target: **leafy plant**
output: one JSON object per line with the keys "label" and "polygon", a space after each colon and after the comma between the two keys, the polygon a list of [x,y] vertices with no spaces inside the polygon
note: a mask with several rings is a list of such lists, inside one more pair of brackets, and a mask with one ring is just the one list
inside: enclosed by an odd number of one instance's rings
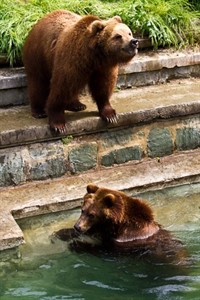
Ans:
{"label": "leafy plant", "polygon": [[195,39],[199,39],[198,34],[200,31],[195,24],[200,15],[200,13],[193,10],[187,0],[136,0],[134,1],[127,1],[125,6],[119,10],[119,12],[125,22],[131,27],[133,31],[140,32],[143,36],[147,36],[151,39],[152,43],[155,47],[162,46],[167,46],[171,45],[176,46],[184,46],[188,44],[193,44],[195,41]]}

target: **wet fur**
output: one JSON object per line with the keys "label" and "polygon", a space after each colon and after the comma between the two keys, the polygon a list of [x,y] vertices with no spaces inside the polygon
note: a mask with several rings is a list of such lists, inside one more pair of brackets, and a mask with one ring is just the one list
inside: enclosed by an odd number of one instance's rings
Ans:
{"label": "wet fur", "polygon": [[[144,201],[140,199],[130,197],[121,192],[104,188],[100,188],[95,185],[88,185],[87,189],[87,193],[84,197],[84,201],[81,214],[75,225],[75,229],[69,229],[73,234],[75,238],[70,240],[70,249],[78,251],[104,251],[112,253],[116,255],[123,254],[131,254],[138,257],[142,257],[146,256],[159,261],[170,261],[175,263],[186,264],[188,256],[184,246],[179,240],[175,239],[170,232],[162,228],[163,227],[154,220],[153,212],[149,205]],[[84,236],[88,235],[99,240],[99,243],[92,243],[84,242]],[[69,240],[62,230],[56,233],[61,240]],[[96,212],[97,217],[93,216]],[[81,235],[82,239],[79,238]]]}

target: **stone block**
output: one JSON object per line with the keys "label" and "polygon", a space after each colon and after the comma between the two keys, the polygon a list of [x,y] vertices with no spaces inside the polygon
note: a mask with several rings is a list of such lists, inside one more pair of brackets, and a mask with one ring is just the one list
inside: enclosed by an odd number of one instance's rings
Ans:
{"label": "stone block", "polygon": [[105,149],[108,148],[112,147],[116,145],[125,145],[131,141],[132,139],[132,129],[130,128],[126,129],[122,129],[117,131],[113,131],[102,133],[101,140],[101,144]]}
{"label": "stone block", "polygon": [[101,161],[101,165],[106,166],[111,166],[115,164],[122,164],[129,161],[136,160],[141,160],[143,152],[141,148],[137,146],[133,147],[128,147],[114,150],[103,156],[102,155]]}
{"label": "stone block", "polygon": [[173,142],[172,137],[170,131],[166,128],[154,128],[150,130],[148,137],[147,144],[147,148],[148,156],[153,158],[154,157],[161,157],[172,154],[173,152]]}
{"label": "stone block", "polygon": [[24,162],[19,147],[18,149],[12,148],[13,149],[6,150],[6,154],[4,149],[0,150],[0,187],[12,185],[17,185],[21,183],[26,181],[26,177],[24,173]]}
{"label": "stone block", "polygon": [[32,145],[28,147],[29,156],[27,161],[27,165],[29,165],[29,170],[27,176],[29,180],[39,180],[49,178],[57,177],[61,176],[66,173],[67,169],[65,161],[64,151],[63,148],[63,144],[60,142],[55,142],[53,143],[45,143],[37,145]]}
{"label": "stone block", "polygon": [[178,128],[176,131],[176,144],[177,150],[187,150],[194,149],[200,147],[200,129],[196,128],[191,128],[191,127],[189,128]]}
{"label": "stone block", "polygon": [[96,167],[97,163],[97,143],[95,142],[93,143],[85,143],[78,146],[73,147],[70,151],[69,149],[69,158],[68,156],[71,172],[74,173],[78,173],[89,170]]}

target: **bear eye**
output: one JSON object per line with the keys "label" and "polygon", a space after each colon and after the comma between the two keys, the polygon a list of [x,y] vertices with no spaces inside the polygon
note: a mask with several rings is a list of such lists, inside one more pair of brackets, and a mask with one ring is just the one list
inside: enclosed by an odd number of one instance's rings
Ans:
{"label": "bear eye", "polygon": [[117,40],[118,40],[122,38],[122,35],[118,34],[117,34],[113,37]]}
{"label": "bear eye", "polygon": [[92,213],[91,213],[87,216],[91,219],[94,219],[95,215]]}

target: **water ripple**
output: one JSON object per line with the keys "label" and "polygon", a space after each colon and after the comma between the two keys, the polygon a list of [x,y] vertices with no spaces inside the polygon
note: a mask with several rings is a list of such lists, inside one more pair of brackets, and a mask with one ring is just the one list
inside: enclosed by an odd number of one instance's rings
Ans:
{"label": "water ripple", "polygon": [[84,280],[83,283],[87,285],[95,286],[100,288],[112,290],[119,291],[124,291],[124,289],[118,287],[114,287],[101,283],[103,282],[95,281],[88,281]]}
{"label": "water ripple", "polygon": [[29,288],[25,288],[19,287],[21,288],[13,288],[7,289],[9,290],[5,292],[5,295],[10,295],[18,297],[21,296],[43,296],[47,294],[44,290],[44,292],[40,291],[34,291]]}
{"label": "water ripple", "polygon": [[164,280],[169,281],[174,280],[179,282],[184,281],[199,282],[200,282],[200,276],[198,275],[196,276],[175,276],[167,278]]}
{"label": "water ripple", "polygon": [[146,292],[153,294],[154,293],[158,295],[159,296],[164,296],[168,295],[173,292],[192,292],[196,290],[195,288],[184,286],[186,285],[178,285],[172,284],[170,285],[166,285],[152,288],[148,289],[146,289]]}

